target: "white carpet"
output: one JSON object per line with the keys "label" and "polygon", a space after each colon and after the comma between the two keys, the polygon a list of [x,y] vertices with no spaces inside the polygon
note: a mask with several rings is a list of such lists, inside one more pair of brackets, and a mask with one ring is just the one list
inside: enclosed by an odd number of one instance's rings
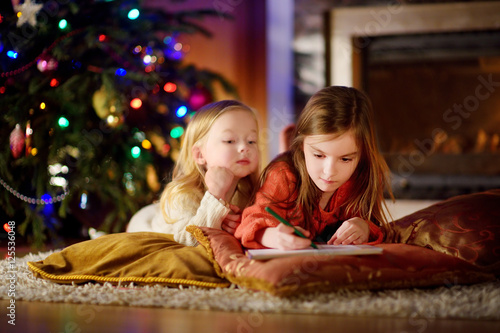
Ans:
{"label": "white carpet", "polygon": [[[26,262],[42,260],[52,252],[30,254],[22,258],[17,258],[15,268],[17,272],[15,287],[15,299],[26,301],[61,302],[110,305],[157,307],[274,313],[312,313],[403,317],[480,319],[500,320],[500,281],[468,286],[454,286],[431,289],[413,289],[376,291],[360,291],[356,292],[344,290],[332,293],[302,296],[293,298],[279,298],[264,292],[256,292],[233,287],[225,289],[171,288],[156,285],[143,287],[130,285],[117,287],[107,284],[61,285],[35,278],[27,266]],[[6,260],[1,260],[0,265],[0,298],[9,299],[9,287],[12,291],[11,281],[6,278],[9,268]]]}

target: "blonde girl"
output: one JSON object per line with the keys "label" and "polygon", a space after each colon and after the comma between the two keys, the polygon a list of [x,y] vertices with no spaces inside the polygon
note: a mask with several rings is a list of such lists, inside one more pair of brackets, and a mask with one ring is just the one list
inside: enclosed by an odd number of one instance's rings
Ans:
{"label": "blonde girl", "polygon": [[[392,196],[388,179],[388,168],[377,147],[373,124],[373,113],[370,101],[365,94],[353,88],[336,86],[332,86],[323,89],[312,96],[299,116],[293,140],[289,151],[277,157],[263,172],[260,188],[255,195],[254,203],[243,211],[242,222],[235,234],[245,247],[256,248],[264,247],[286,249],[297,249],[309,247],[312,240],[332,244],[373,244],[381,242],[387,221],[384,211],[384,189]],[[268,206],[301,230],[309,239],[298,237],[293,233],[293,229],[282,224],[264,210]]]}
{"label": "blonde girl", "polygon": [[221,229],[233,234],[241,219],[241,211],[247,204],[258,181],[259,170],[258,127],[255,113],[247,106],[234,100],[226,100],[210,104],[197,111],[189,123],[181,143],[180,153],[173,171],[172,181],[165,188],[158,203],[147,206],[133,216],[126,232],[151,231],[173,234],[176,241],[186,245],[193,246],[197,244],[196,239],[184,229],[188,225],[197,225]]}

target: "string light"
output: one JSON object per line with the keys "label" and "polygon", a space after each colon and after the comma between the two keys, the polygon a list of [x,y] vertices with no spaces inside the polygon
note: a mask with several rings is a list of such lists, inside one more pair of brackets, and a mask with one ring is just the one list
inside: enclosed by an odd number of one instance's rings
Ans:
{"label": "string light", "polygon": [[63,117],[60,117],[58,121],[58,125],[62,128],[65,128],[69,126],[69,122],[67,118]]}
{"label": "string light", "polygon": [[87,193],[85,192],[84,191],[81,195],[80,201],[80,205],[79,205],[81,209],[86,209],[87,207]]}
{"label": "string light", "polygon": [[171,148],[171,146],[169,144],[165,143],[162,148],[162,153],[165,157],[167,155]]}
{"label": "string light", "polygon": [[184,132],[184,131],[183,127],[179,127],[181,126],[173,128],[170,132],[170,136],[173,138],[177,138],[181,137]]}
{"label": "string light", "polygon": [[131,154],[133,158],[137,158],[140,157],[141,151],[140,147],[136,146],[134,146],[131,150]]}
{"label": "string light", "polygon": [[57,79],[53,78],[50,82],[50,86],[53,87],[57,87],[59,85],[59,81]]}
{"label": "string light", "polygon": [[[81,28],[76,30],[72,31],[65,35],[61,37],[60,37],[55,41],[36,58],[25,65],[17,69],[10,71],[6,72],[2,72],[0,73],[0,77],[10,77],[18,75],[24,72],[38,62],[42,55],[48,52],[54,48],[56,46],[63,40],[67,38],[71,37],[85,30],[87,28]],[[15,53],[17,58],[17,53],[13,52],[15,51],[9,51]]]}
{"label": "string light", "polygon": [[177,87],[177,85],[176,84],[171,82],[167,82],[164,86],[164,91],[170,93],[172,93],[176,91]]}
{"label": "string light", "polygon": [[59,22],[58,27],[62,30],[64,30],[68,25],[68,24],[67,20],[63,19],[62,18]]}
{"label": "string light", "polygon": [[138,131],[134,133],[133,137],[138,141],[142,141],[146,139],[146,136],[144,132],[140,131],[136,128],[135,127],[133,131]]}
{"label": "string light", "polygon": [[14,51],[10,50],[8,51],[7,52],[7,56],[13,59],[16,59],[18,57],[18,53]]}
{"label": "string light", "polygon": [[142,105],[142,103],[141,99],[137,98],[135,98],[130,102],[130,106],[135,109],[139,109]]}
{"label": "string light", "polygon": [[115,72],[115,75],[118,76],[125,76],[127,74],[126,70],[122,68],[118,68]]}
{"label": "string light", "polygon": [[142,50],[142,46],[138,45],[134,48],[133,52],[136,54],[140,53]]}
{"label": "string light", "polygon": [[143,148],[146,149],[150,149],[152,146],[151,142],[148,140],[146,139],[141,142],[143,143],[141,143]]}
{"label": "string light", "polygon": [[180,106],[176,111],[176,113],[177,117],[181,118],[185,116],[187,114],[188,110],[186,106]]}
{"label": "string light", "polygon": [[135,9],[130,10],[127,15],[130,20],[134,20],[138,18],[140,14],[140,11],[139,10],[134,8]]}

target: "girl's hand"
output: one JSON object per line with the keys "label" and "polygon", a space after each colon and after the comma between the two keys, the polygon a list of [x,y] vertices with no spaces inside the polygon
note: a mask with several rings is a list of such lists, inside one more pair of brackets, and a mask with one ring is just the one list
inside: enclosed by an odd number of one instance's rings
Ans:
{"label": "girl's hand", "polygon": [[240,224],[241,222],[241,213],[239,207],[231,204],[230,205],[231,210],[236,214],[231,214],[230,212],[222,222],[221,229],[233,235]]}
{"label": "girl's hand", "polygon": [[[298,236],[294,234],[294,229],[290,227],[280,223],[277,227],[270,227],[263,229],[257,233],[256,240],[260,242],[264,246],[270,248],[275,248],[283,250],[303,249],[310,247],[311,243],[310,239],[303,238]],[[300,227],[295,227],[298,229],[307,237],[310,237],[310,232]]]}
{"label": "girl's hand", "polygon": [[208,168],[205,174],[205,183],[207,187],[209,192],[214,196],[219,199],[221,198],[227,201],[226,195],[232,184],[234,180],[234,175],[229,169],[222,167],[216,166]]}
{"label": "girl's hand", "polygon": [[331,245],[348,245],[352,244],[356,245],[368,242],[369,236],[369,227],[368,222],[358,217],[355,217],[350,219],[343,222],[339,228],[327,243]]}

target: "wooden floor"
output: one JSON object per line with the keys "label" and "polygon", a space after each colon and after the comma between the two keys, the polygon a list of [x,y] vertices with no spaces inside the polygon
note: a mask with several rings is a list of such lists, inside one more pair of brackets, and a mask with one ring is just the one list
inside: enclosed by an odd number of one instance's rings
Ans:
{"label": "wooden floor", "polygon": [[315,315],[271,314],[189,310],[183,310],[118,306],[103,306],[83,304],[51,303],[16,301],[15,326],[8,324],[9,318],[5,316],[9,300],[0,300],[1,315],[0,332],[36,332],[69,333],[102,332],[110,333],[117,332],[172,332],[176,333],[189,332],[201,333],[206,332],[214,333],[223,332],[249,333],[256,332],[268,333],[287,332],[295,333],[314,332],[322,333],[331,332],[393,332],[422,333],[445,332],[460,333],[465,332],[500,333],[500,321],[435,320],[412,318],[386,318]]}

